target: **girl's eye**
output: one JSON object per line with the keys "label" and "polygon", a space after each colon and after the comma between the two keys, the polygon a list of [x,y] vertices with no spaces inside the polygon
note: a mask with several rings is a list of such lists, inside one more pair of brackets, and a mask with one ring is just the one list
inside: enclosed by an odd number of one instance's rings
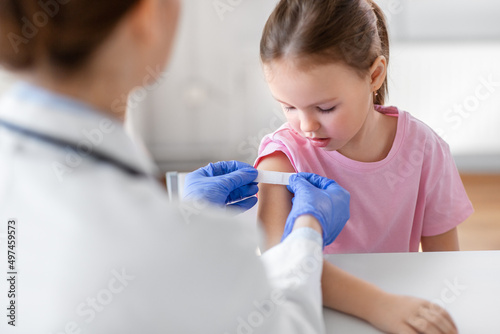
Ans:
{"label": "girl's eye", "polygon": [[284,106],[282,107],[286,110],[284,111],[290,111],[296,109],[294,107],[290,107]]}
{"label": "girl's eye", "polygon": [[317,106],[318,111],[322,112],[323,113],[327,113],[331,112],[335,110],[336,106],[333,107],[329,109],[322,109],[318,107]]}

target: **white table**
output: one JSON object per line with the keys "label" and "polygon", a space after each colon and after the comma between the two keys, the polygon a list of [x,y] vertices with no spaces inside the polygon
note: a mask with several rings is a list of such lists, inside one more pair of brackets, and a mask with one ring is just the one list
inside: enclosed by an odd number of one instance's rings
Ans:
{"label": "white table", "polygon": [[[447,309],[456,322],[460,334],[500,334],[500,251],[485,251],[483,252],[459,252],[368,254],[330,255],[325,256],[328,261],[358,277],[373,283],[388,292],[419,297],[436,302]],[[327,333],[357,334],[382,333],[361,320],[329,309],[324,310]]]}

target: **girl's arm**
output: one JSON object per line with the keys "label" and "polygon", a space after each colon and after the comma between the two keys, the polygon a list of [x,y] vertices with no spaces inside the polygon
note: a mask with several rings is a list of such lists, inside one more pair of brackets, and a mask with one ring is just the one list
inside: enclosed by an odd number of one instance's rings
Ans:
{"label": "girl's arm", "polygon": [[[323,302],[325,306],[363,318],[367,313],[366,309],[370,301],[381,292],[378,288],[347,273],[341,270],[325,260],[322,279],[323,295]],[[270,248],[279,243],[284,230],[285,223],[292,206],[292,202],[293,194],[288,191],[286,186],[279,185],[259,184],[259,199],[258,216],[266,235],[267,239],[266,246]],[[275,152],[262,160],[257,169],[285,172],[296,172],[284,153],[280,152]]]}
{"label": "girl's arm", "polygon": [[453,228],[453,229],[445,233],[435,236],[426,237],[422,237],[421,240],[422,249],[424,252],[443,251],[459,251],[459,244],[458,237],[457,228]]}
{"label": "girl's arm", "polygon": [[[447,313],[441,309],[430,311],[429,303],[421,299],[390,294],[367,282],[357,278],[326,261],[323,268],[322,280],[323,300],[324,305],[333,309],[356,316],[369,322],[376,327],[388,333],[441,333],[452,334],[457,332],[453,322]],[[267,237],[266,247],[270,248],[279,243],[284,230],[285,223],[292,206],[291,200],[293,196],[285,186],[277,185],[259,184],[259,198],[258,217]],[[296,172],[285,154],[281,152],[275,152],[262,160],[258,165],[258,169],[283,172]],[[422,317],[428,317],[429,321],[422,323]],[[437,326],[445,329],[436,331]],[[423,312],[425,316],[418,316]]]}
{"label": "girl's arm", "polygon": [[[284,186],[280,185],[263,184],[259,184],[258,203],[258,215],[259,221],[262,226],[266,236],[266,248],[268,249],[280,243],[284,230],[286,220],[291,210],[293,194]],[[277,171],[281,172],[294,173],[295,171],[285,154],[281,152],[276,152],[262,159],[258,166],[258,169],[270,171]]]}

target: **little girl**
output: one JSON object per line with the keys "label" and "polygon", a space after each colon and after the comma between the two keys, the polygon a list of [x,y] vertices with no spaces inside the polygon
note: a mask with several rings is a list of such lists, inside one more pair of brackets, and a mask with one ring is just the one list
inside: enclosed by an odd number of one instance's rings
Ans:
{"label": "little girl", "polygon": [[[394,107],[383,106],[387,91],[386,75],[389,58],[389,39],[382,10],[371,0],[281,0],[265,25],[261,45],[261,57],[266,78],[273,96],[283,107],[288,122],[262,140],[256,165],[259,169],[286,172],[306,172],[315,173],[335,180],[351,193],[351,219],[333,244],[325,248],[325,253],[417,252],[421,243],[423,251],[444,251],[459,250],[456,227],[473,213],[473,209],[464,189],[447,144],[427,126],[406,112]],[[324,305],[364,318],[384,331],[398,333],[403,332],[448,333],[445,327],[437,324],[449,315],[442,310],[434,309],[437,317],[423,317],[430,329],[420,328],[409,321],[422,318],[420,308],[427,303],[418,299],[389,295],[325,263],[323,278]],[[261,185],[259,193],[259,217],[266,233],[269,247],[279,243],[291,205],[292,194],[283,186]]]}

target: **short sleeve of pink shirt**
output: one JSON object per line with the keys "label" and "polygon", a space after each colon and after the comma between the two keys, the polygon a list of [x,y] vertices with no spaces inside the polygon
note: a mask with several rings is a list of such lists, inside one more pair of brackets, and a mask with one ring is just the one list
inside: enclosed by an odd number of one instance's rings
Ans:
{"label": "short sleeve of pink shirt", "polygon": [[265,157],[277,151],[283,152],[288,158],[296,171],[315,173],[333,179],[351,193],[351,217],[344,229],[333,243],[325,248],[325,253],[366,253],[418,251],[421,237],[438,235],[453,229],[473,213],[472,205],[467,196],[448,146],[439,136],[426,125],[409,114],[394,107],[376,106],[377,111],[398,118],[397,131],[392,148],[384,160],[371,163],[365,163],[352,160],[335,151],[325,151],[312,145],[295,131],[286,123],[273,133],[263,137],[255,166]]}

